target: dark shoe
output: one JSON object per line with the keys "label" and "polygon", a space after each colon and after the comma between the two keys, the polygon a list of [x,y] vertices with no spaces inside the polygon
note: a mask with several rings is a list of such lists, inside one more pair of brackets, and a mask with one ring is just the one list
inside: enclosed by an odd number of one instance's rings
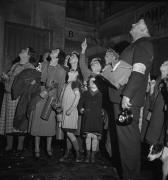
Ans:
{"label": "dark shoe", "polygon": [[60,162],[63,162],[68,160],[69,158],[69,154],[65,154],[62,158],[59,159]]}
{"label": "dark shoe", "polygon": [[90,157],[88,156],[87,155],[84,162],[89,163],[90,161]]}
{"label": "dark shoe", "polygon": [[66,150],[64,156],[59,159],[60,163],[61,162],[67,161],[70,157],[70,151],[68,150]]}
{"label": "dark shoe", "polygon": [[4,150],[4,153],[2,154],[7,155],[11,155],[13,153],[13,149],[7,149],[9,150]]}
{"label": "dark shoe", "polygon": [[78,151],[76,154],[75,162],[81,162],[82,161],[80,155],[80,153]]}

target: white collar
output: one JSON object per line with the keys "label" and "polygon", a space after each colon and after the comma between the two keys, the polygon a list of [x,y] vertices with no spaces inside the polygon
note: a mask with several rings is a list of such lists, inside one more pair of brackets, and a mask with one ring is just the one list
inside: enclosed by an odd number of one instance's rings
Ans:
{"label": "white collar", "polygon": [[112,71],[115,71],[119,64],[120,64],[120,60],[118,63],[117,62],[115,66],[114,66]]}

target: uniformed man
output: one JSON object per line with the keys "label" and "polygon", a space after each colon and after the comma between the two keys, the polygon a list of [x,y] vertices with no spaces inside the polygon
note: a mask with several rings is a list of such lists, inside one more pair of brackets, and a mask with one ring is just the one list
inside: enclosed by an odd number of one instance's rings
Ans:
{"label": "uniformed man", "polygon": [[[150,71],[152,66],[153,56],[153,47],[150,36],[149,29],[144,19],[140,19],[137,23],[133,24],[131,28],[130,33],[133,39],[132,43],[124,50],[120,56],[120,59],[122,59],[131,65],[132,65],[132,71],[128,81],[125,87],[120,94],[122,98],[121,103],[122,109],[131,109],[133,116],[133,120],[131,124],[124,126],[117,126],[117,131],[119,147],[120,154],[122,167],[123,176],[124,180],[138,180],[140,176],[141,158],[141,150],[140,133],[139,126],[140,108],[144,105],[145,93],[147,87],[148,79],[148,75]],[[114,108],[115,118],[117,118],[119,113],[120,113],[120,109],[119,104],[115,103]]]}

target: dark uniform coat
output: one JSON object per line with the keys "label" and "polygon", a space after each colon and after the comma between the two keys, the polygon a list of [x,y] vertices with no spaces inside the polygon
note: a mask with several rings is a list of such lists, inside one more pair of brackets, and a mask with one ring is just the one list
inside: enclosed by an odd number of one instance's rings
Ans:
{"label": "dark uniform coat", "polygon": [[[140,109],[144,104],[145,96],[148,80],[148,76],[152,66],[153,56],[153,46],[151,42],[149,37],[144,37],[137,40],[128,46],[121,54],[120,58],[128,63],[133,66],[133,69],[127,84],[118,91],[118,96],[114,98],[120,103],[122,96],[125,96],[129,98],[132,105],[131,109],[133,114],[133,121],[130,125],[124,126],[117,126],[117,130],[118,138],[120,153],[121,161],[123,172],[123,176],[126,178],[136,178],[140,175],[141,157],[141,151],[140,132],[139,127]],[[117,118],[119,111],[119,105],[115,104],[114,109],[115,117]]]}

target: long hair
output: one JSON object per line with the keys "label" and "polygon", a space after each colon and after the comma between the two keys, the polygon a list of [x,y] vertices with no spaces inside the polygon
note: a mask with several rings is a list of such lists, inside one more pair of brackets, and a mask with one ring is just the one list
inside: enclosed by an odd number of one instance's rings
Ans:
{"label": "long hair", "polygon": [[58,65],[59,63],[62,67],[64,65],[65,61],[66,54],[65,53],[62,49],[59,48],[60,51],[58,55]]}
{"label": "long hair", "polygon": [[[56,48],[54,49],[59,49],[60,53],[59,51],[58,58],[58,65],[59,63],[62,67],[64,64],[66,55],[64,51],[60,48]],[[50,62],[51,61],[51,57],[50,54],[47,58],[47,61]],[[50,52],[51,54],[51,51]]]}
{"label": "long hair", "polygon": [[38,65],[39,59],[39,55],[32,47],[28,47],[29,50],[28,53],[30,55],[29,62],[35,66],[36,68]]}
{"label": "long hair", "polygon": [[[79,76],[79,78],[80,80],[83,81],[83,76],[82,76],[82,73],[79,65],[79,58],[80,58],[80,56],[79,53],[75,51],[72,51],[72,53],[71,54],[75,54],[77,57],[78,58],[78,63],[77,63],[77,71],[78,71],[78,76]],[[67,66],[68,65],[69,69],[71,68],[71,64],[69,63],[69,60],[68,60]],[[66,83],[68,81],[68,72],[66,76]],[[70,59],[70,58],[69,59]]]}
{"label": "long hair", "polygon": [[88,66],[90,70],[93,62],[94,64],[95,61],[99,62],[100,66],[101,66],[101,70],[104,68],[105,64],[104,60],[103,62],[102,59],[99,57],[95,57],[94,59],[93,57],[89,64]]}

